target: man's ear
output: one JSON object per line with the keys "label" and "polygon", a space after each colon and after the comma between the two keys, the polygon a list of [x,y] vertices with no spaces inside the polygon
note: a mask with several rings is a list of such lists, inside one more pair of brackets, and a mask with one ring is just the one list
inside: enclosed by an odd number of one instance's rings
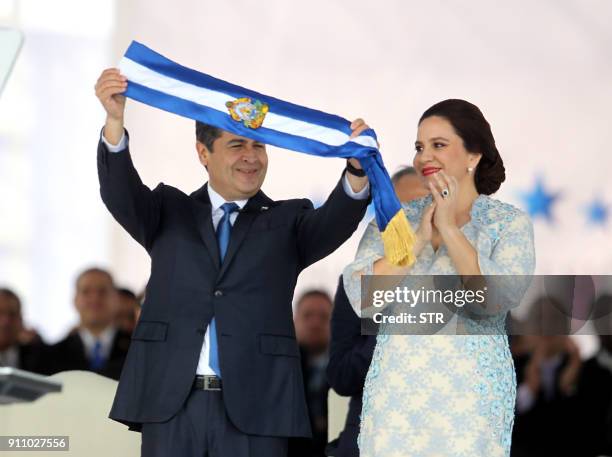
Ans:
{"label": "man's ear", "polygon": [[196,149],[198,154],[199,160],[205,168],[208,164],[208,160],[210,152],[206,146],[202,143],[198,141],[196,141]]}

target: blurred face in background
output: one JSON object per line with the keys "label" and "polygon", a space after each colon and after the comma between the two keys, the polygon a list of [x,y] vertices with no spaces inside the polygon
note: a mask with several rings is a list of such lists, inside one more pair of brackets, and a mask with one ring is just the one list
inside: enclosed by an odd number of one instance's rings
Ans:
{"label": "blurred face in background", "polygon": [[81,325],[91,331],[101,331],[112,324],[118,304],[118,297],[111,277],[103,272],[94,271],[85,273],[81,276],[77,283],[76,292],[74,302],[81,319]]}
{"label": "blurred face in background", "polygon": [[328,297],[320,294],[307,295],[298,303],[294,320],[296,331],[296,337],[299,344],[313,354],[319,354],[327,350],[330,339],[330,324],[332,308],[332,303]]}
{"label": "blurred face in background", "polygon": [[429,190],[425,187],[421,178],[416,174],[406,174],[402,176],[394,182],[394,188],[400,202],[408,202],[425,196],[429,194]]}
{"label": "blurred face in background", "polygon": [[0,351],[3,351],[17,343],[18,337],[22,324],[20,311],[18,302],[14,298],[0,292]]}
{"label": "blurred face in background", "polygon": [[120,292],[118,295],[118,305],[115,317],[115,325],[126,332],[132,333],[136,324],[140,306],[137,298],[131,296]]}

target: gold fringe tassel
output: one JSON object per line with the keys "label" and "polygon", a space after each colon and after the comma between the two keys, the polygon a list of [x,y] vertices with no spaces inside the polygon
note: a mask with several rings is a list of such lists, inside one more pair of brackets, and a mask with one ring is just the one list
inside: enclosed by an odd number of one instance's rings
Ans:
{"label": "gold fringe tassel", "polygon": [[385,255],[388,261],[397,266],[411,266],[416,260],[413,253],[413,247],[416,241],[416,236],[402,208],[400,209],[389,222],[381,235],[384,247]]}

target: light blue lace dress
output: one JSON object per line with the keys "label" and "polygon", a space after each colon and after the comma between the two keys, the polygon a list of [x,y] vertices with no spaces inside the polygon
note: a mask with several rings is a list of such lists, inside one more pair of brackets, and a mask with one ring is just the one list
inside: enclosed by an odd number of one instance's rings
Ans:
{"label": "light blue lace dress", "polygon": [[[477,335],[378,335],[376,348],[365,383],[359,442],[362,457],[490,457],[509,456],[516,394],[516,382],[512,360],[503,326],[507,309],[479,324],[491,327],[492,331]],[[471,210],[471,220],[460,229],[477,251],[480,269],[483,275],[532,275],[535,265],[532,223],[527,216],[517,208],[481,194],[475,201]],[[356,312],[360,310],[360,275],[372,273],[373,263],[383,256],[383,247],[376,224],[372,222],[361,240],[355,261],[345,268],[344,275],[345,290]],[[420,254],[410,273],[414,275],[455,275],[456,271],[444,245],[435,253],[430,243]],[[413,227],[418,227],[423,208],[431,202],[431,195],[404,205],[404,209]],[[518,280],[516,288],[526,288],[525,282]]]}

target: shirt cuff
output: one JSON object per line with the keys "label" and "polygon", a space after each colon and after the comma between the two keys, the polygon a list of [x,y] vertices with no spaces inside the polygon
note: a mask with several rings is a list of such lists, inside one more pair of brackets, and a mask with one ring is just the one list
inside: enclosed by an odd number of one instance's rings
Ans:
{"label": "shirt cuff", "polygon": [[114,145],[109,142],[105,137],[102,130],[101,136],[101,140],[106,146],[109,152],[113,153],[117,153],[126,149],[127,145],[128,142],[125,134],[125,130],[123,131],[122,136],[118,144]]}
{"label": "shirt cuff", "polygon": [[369,194],[369,181],[366,185],[362,190],[358,192],[354,192],[352,189],[346,173],[345,173],[343,177],[343,188],[346,194],[353,199],[358,200],[364,200],[368,198]]}

